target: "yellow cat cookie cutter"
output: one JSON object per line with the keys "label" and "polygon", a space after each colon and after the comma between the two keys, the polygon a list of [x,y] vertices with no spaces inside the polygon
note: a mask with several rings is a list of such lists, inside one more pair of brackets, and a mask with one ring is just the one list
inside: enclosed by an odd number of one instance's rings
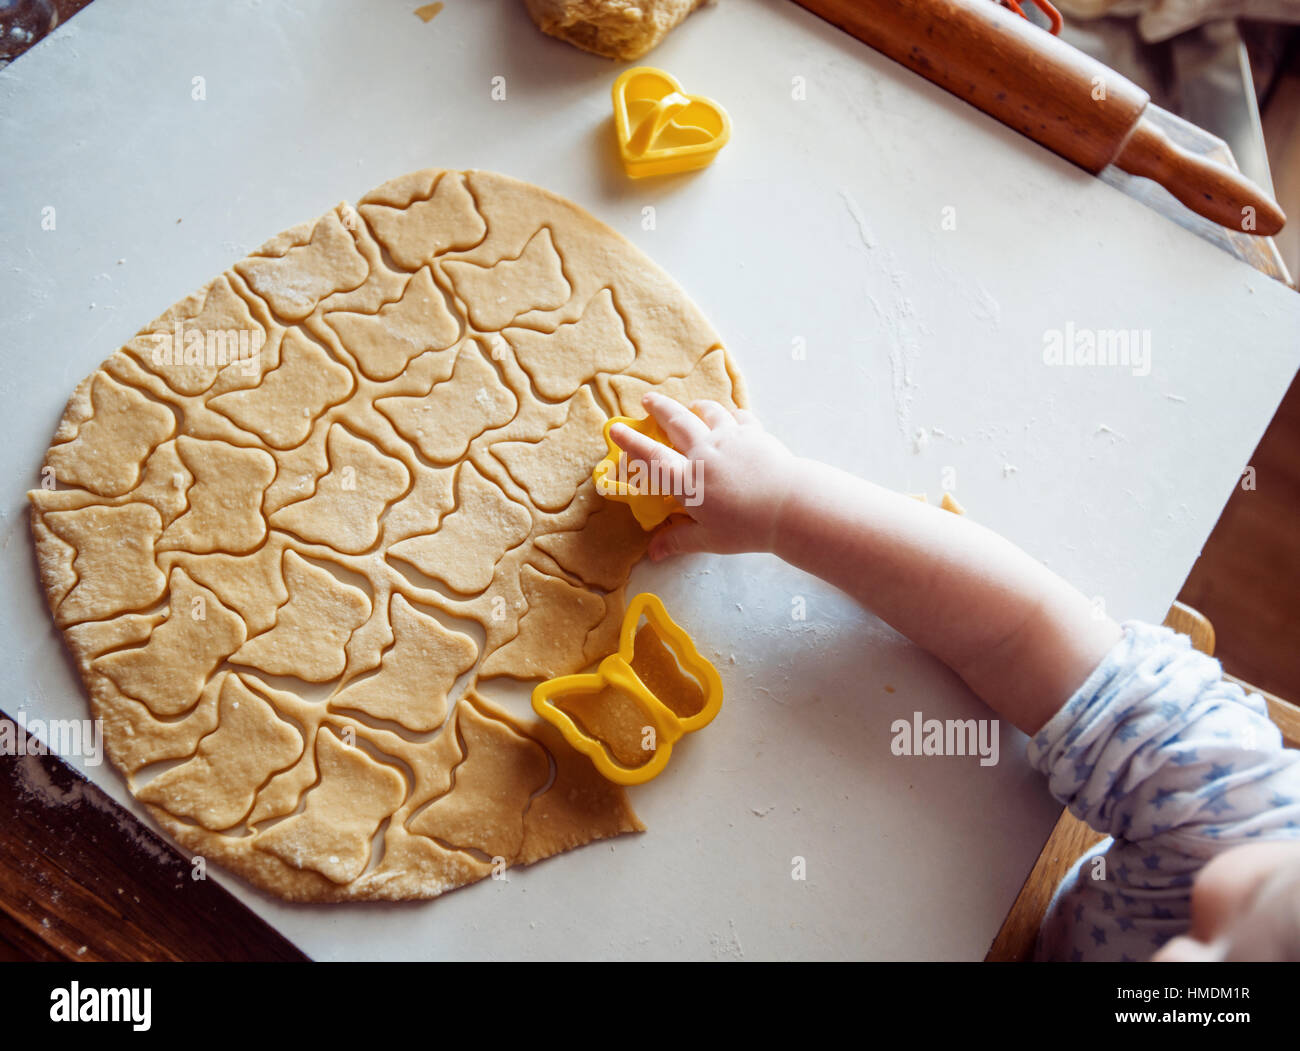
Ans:
{"label": "yellow cat cookie cutter", "polygon": [[643,530],[650,531],[674,513],[682,513],[686,510],[673,495],[641,494],[625,480],[620,468],[624,453],[610,435],[613,424],[621,423],[638,432],[671,447],[667,438],[652,418],[635,419],[618,415],[607,420],[603,429],[608,454],[598,462],[592,473],[597,492],[609,499],[627,504]]}
{"label": "yellow cat cookie cutter", "polygon": [[[602,659],[595,673],[569,675],[547,680],[534,688],[531,705],[537,714],[558,728],[570,745],[590,758],[604,778],[622,785],[643,784],[663,771],[670,758],[674,741],[709,724],[720,710],[724,693],[720,677],[713,665],[699,653],[691,637],[671,619],[658,595],[643,592],[632,599],[624,615],[617,652]],[[573,717],[556,704],[563,696],[595,693],[612,686],[635,700],[654,729],[655,748],[653,756],[645,763],[636,767],[619,764],[600,740],[588,734]],[[691,716],[679,716],[651,691],[633,669],[636,636],[642,617],[676,658],[680,670],[696,680],[703,695],[703,707]]]}
{"label": "yellow cat cookie cutter", "polygon": [[628,69],[615,80],[612,91],[615,125],[622,161],[628,176],[635,178],[695,170],[709,165],[729,139],[731,131],[730,117],[721,106],[708,98],[686,95],[676,79],[664,71],[647,66]]}

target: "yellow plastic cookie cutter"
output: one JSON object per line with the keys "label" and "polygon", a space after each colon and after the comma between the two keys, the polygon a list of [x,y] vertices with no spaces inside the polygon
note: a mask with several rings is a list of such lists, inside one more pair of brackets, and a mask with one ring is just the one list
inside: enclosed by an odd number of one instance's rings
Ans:
{"label": "yellow plastic cookie cutter", "polygon": [[608,454],[598,462],[592,473],[597,492],[611,500],[627,504],[643,530],[650,531],[674,513],[684,513],[685,509],[674,496],[639,492],[625,480],[620,468],[625,453],[610,436],[613,424],[620,423],[665,445],[672,447],[666,436],[652,418],[635,419],[618,415],[607,420],[603,429]]}
{"label": "yellow plastic cookie cutter", "polygon": [[627,174],[633,178],[689,171],[708,166],[731,137],[730,117],[722,106],[707,98],[685,94],[677,80],[668,73],[654,67],[642,66],[627,70],[616,79],[612,91],[615,125],[622,161]]}
{"label": "yellow plastic cookie cutter", "polygon": [[[719,712],[724,695],[718,670],[699,653],[691,637],[671,619],[658,595],[643,592],[632,599],[624,615],[617,652],[604,658],[595,672],[553,678],[538,685],[532,693],[532,707],[539,716],[556,726],[569,744],[590,758],[601,774],[609,780],[624,785],[643,784],[660,774],[670,759],[673,743],[685,735],[705,727]],[[593,693],[612,686],[634,697],[655,729],[656,750],[652,758],[642,766],[628,767],[616,761],[600,740],[587,734],[570,715],[556,705],[555,700],[563,695]],[[705,697],[702,710],[689,717],[678,716],[645,685],[632,668],[636,632],[643,616],[663,642],[671,649],[682,671],[697,680]]]}

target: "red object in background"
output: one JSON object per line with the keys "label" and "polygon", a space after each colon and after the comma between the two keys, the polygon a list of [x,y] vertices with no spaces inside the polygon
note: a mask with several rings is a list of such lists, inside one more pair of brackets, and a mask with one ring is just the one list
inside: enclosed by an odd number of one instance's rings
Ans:
{"label": "red object in background", "polygon": [[[1061,14],[1049,0],[1027,0],[1039,9],[1050,21],[1049,32],[1053,35],[1059,35],[1063,22]],[[1028,19],[1019,0],[998,0],[1001,4],[1022,17]]]}

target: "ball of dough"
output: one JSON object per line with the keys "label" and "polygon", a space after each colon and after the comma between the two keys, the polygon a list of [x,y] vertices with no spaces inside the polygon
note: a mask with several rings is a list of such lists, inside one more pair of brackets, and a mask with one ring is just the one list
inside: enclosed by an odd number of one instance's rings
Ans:
{"label": "ball of dough", "polygon": [[638,59],[654,48],[670,31],[707,0],[524,0],[529,14],[543,31],[587,51],[609,58],[624,61]]}

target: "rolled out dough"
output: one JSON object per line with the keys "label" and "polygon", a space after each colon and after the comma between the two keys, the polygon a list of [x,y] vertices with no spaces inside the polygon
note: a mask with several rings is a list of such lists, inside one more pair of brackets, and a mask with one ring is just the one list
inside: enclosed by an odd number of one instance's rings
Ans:
{"label": "rolled out dough", "polygon": [[[605,420],[650,387],[744,405],[744,392],[715,332],[678,286],[631,244],[572,204],[536,187],[494,173],[422,170],[388,182],[363,198],[280,234],[146,327],[74,390],[45,461],[50,485],[29,494],[40,579],[105,732],[106,750],[134,793],[177,842],[287,900],[426,899],[491,874],[494,865],[526,864],[593,840],[643,828],[624,795],[545,723],[516,721],[490,698],[494,676],[527,680],[576,672],[613,650],[627,576],[647,541],[624,506],[603,502],[590,482]],[[649,675],[672,676],[661,655],[641,650]]]}

